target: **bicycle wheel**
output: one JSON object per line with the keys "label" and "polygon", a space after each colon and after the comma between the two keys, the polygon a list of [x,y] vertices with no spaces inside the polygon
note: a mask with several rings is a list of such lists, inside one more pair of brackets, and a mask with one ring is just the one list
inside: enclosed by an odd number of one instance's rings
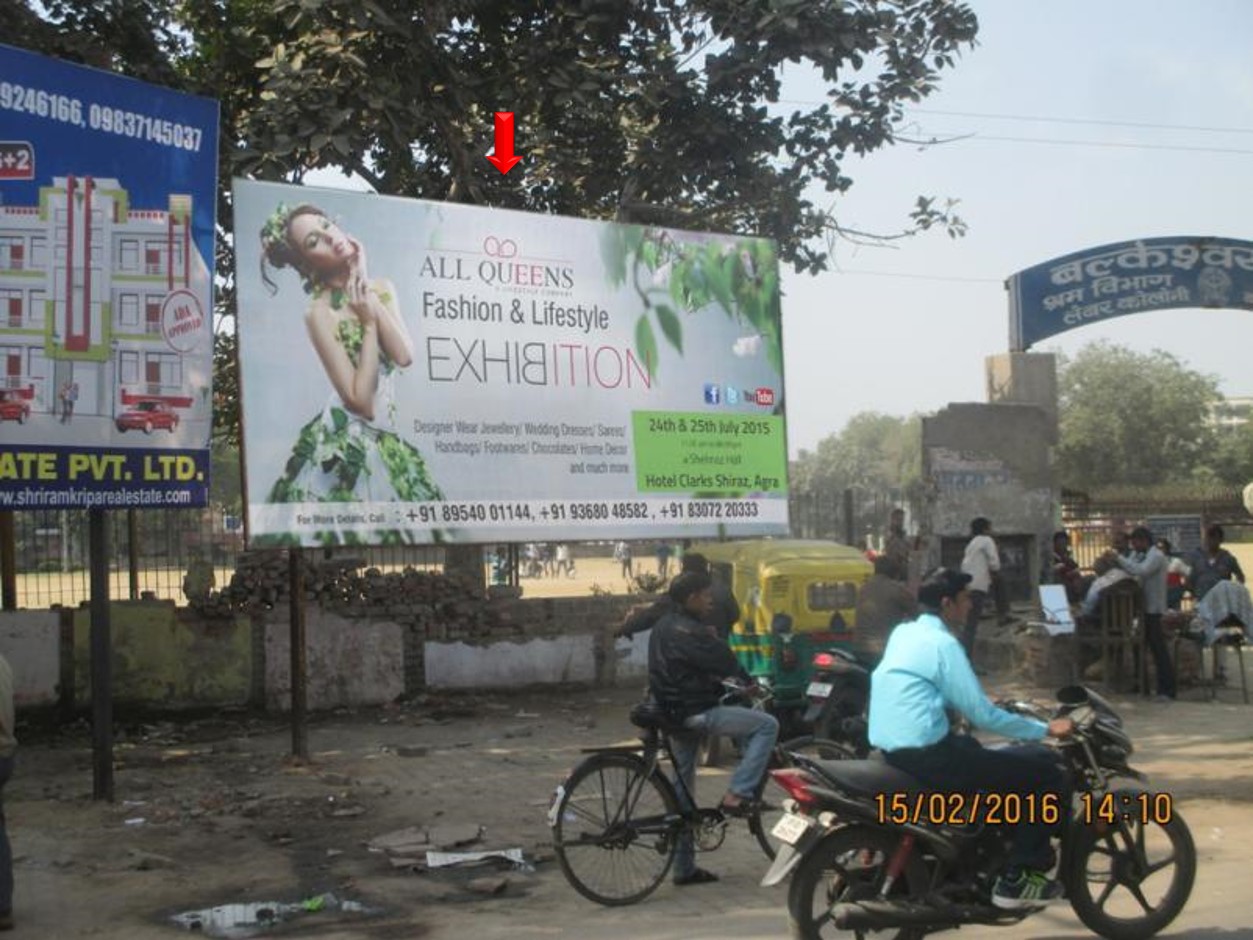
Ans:
{"label": "bicycle wheel", "polygon": [[[762,783],[759,798],[763,807],[761,811],[749,817],[749,828],[768,858],[773,859],[777,851],[777,841],[771,834],[774,826],[783,815],[782,802],[788,794],[767,774]],[[828,760],[842,760],[855,759],[856,755],[851,747],[843,743],[807,735],[792,739],[779,745],[775,752],[779,755],[779,766],[792,766],[788,754],[799,753],[810,758]]]}
{"label": "bicycle wheel", "polygon": [[673,787],[657,772],[648,775],[648,766],[640,756],[625,754],[597,754],[578,767],[564,785],[564,793],[556,807],[553,831],[555,854],[568,881],[580,894],[599,904],[614,906],[631,904],[643,899],[661,883],[672,865],[682,824]]}

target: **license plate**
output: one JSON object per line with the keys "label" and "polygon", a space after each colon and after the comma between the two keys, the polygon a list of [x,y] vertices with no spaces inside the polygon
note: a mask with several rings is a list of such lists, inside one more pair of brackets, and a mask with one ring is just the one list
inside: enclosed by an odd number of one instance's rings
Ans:
{"label": "license plate", "polygon": [[810,825],[809,821],[799,815],[784,815],[775,825],[772,830],[772,836],[790,845],[794,845],[808,829]]}
{"label": "license plate", "polygon": [[833,683],[815,682],[811,682],[808,686],[806,691],[807,697],[820,698],[825,698],[829,697],[833,689]]}

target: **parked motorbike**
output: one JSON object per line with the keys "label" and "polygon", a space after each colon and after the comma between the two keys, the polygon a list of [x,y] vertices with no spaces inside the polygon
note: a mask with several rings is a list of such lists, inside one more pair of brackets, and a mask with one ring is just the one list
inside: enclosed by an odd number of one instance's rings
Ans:
{"label": "parked motorbike", "polygon": [[802,720],[803,727],[811,728],[814,735],[847,745],[851,757],[864,758],[870,753],[867,718],[872,662],[845,648],[817,652],[812,659],[812,678],[806,689],[807,707]]}
{"label": "parked motorbike", "polygon": [[[969,924],[1009,925],[1043,909],[1043,905],[1007,911],[992,904],[991,893],[997,874],[1005,868],[1012,836],[1011,799],[1001,797],[1002,826],[985,818],[963,824],[932,812],[914,813],[924,800],[951,799],[951,794],[929,793],[918,781],[880,760],[801,762],[801,767],[772,771],[774,779],[789,795],[773,833],[782,844],[762,885],[776,885],[793,872],[787,905],[794,937],[811,940],[845,931],[880,931],[896,940],[917,940],[928,933]],[[1054,746],[1040,745],[1069,772],[1074,792],[1070,806],[1056,806],[1060,849],[1057,875],[1078,918],[1095,933],[1111,940],[1144,940],[1165,928],[1186,905],[1196,875],[1196,851],[1190,831],[1167,794],[1149,791],[1145,776],[1126,763],[1134,748],[1116,712],[1098,694],[1078,685],[1060,690],[1057,713],[1075,721],[1076,733]],[[1002,702],[1002,708],[1045,720],[1051,716],[1030,702]],[[885,812],[886,801],[903,800],[904,813]],[[1015,814],[1040,814],[1041,806],[1025,807],[1019,802]]]}

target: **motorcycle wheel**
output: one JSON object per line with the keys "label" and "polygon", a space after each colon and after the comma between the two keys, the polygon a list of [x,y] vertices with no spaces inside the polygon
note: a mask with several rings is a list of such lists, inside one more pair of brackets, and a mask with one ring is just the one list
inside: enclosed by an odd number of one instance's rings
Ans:
{"label": "motorcycle wheel", "polygon": [[1133,819],[1099,831],[1095,826],[1083,827],[1071,849],[1065,878],[1068,898],[1079,919],[1095,933],[1110,940],[1144,940],[1163,930],[1182,910],[1190,895],[1196,875],[1196,849],[1189,830],[1182,818],[1174,814],[1165,825]]}
{"label": "motorcycle wheel", "polygon": [[[836,928],[832,916],[832,907],[837,903],[876,898],[885,877],[887,863],[899,844],[899,838],[889,831],[861,826],[849,826],[834,831],[810,850],[793,875],[789,890],[788,910],[792,936],[798,940],[814,940],[847,936],[850,932]],[[889,892],[888,897],[921,897],[928,889],[927,867],[915,851],[910,857],[900,878]],[[850,931],[858,940],[873,936],[877,940],[919,940],[926,932],[915,928],[901,928],[897,930]]]}
{"label": "motorcycle wheel", "polygon": [[[761,812],[749,818],[749,827],[766,856],[773,859],[777,851],[777,842],[771,831],[783,815],[782,802],[789,795],[768,775],[763,782],[760,797],[763,808]],[[779,747],[783,754],[798,753],[813,759],[834,760],[854,759],[855,755],[844,743],[807,735],[784,741]]]}

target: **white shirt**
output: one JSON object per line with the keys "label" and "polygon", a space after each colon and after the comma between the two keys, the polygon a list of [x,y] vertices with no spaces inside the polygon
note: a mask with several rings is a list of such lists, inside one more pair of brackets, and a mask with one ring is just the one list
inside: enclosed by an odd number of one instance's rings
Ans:
{"label": "white shirt", "polygon": [[989,535],[979,535],[972,538],[966,547],[960,571],[971,576],[970,590],[988,593],[991,583],[991,573],[999,571],[999,555],[994,541]]}
{"label": "white shirt", "polygon": [[1146,614],[1163,614],[1166,608],[1166,579],[1168,564],[1166,557],[1156,546],[1152,546],[1143,554],[1137,553],[1130,558],[1119,557],[1118,563],[1121,568],[1136,577],[1139,581],[1144,594]]}

